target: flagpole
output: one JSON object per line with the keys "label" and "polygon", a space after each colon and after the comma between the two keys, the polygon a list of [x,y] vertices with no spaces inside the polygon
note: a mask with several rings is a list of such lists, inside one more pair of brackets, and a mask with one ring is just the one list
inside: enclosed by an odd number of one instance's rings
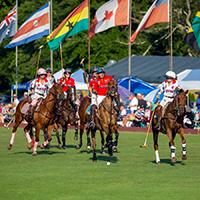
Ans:
{"label": "flagpole", "polygon": [[[53,12],[52,11],[53,7],[52,0],[49,1],[50,16],[50,34],[52,32],[53,28]],[[50,50],[50,67],[53,73],[53,52],[54,51]]]}
{"label": "flagpole", "polygon": [[131,68],[132,64],[131,60],[132,62],[131,57],[131,44],[130,40],[132,33],[132,23],[131,19],[132,15],[132,0],[130,0],[129,3],[129,31],[128,46],[128,74],[129,80],[129,84],[128,88],[130,92],[131,88],[131,80],[130,82],[131,76]]}
{"label": "flagpole", "polygon": [[[16,80],[15,81],[16,89],[15,93],[17,96],[18,92],[18,46],[16,46],[15,49],[16,52],[14,53],[16,54],[15,61],[16,71],[15,69],[15,74],[16,78],[15,76]],[[15,29],[16,27],[16,33],[18,29],[18,0],[16,0],[16,24]]]}
{"label": "flagpole", "polygon": [[173,23],[172,19],[173,15],[172,4],[172,0],[169,0],[169,10],[170,24],[170,55],[169,70],[172,71],[173,71],[173,25],[172,21]]}
{"label": "flagpole", "polygon": [[90,72],[91,64],[91,54],[90,56],[91,50],[91,40],[89,36],[90,26],[90,0],[88,0],[88,72]]}
{"label": "flagpole", "polygon": [[61,66],[63,72],[64,67],[63,62],[63,58],[62,47],[62,43],[60,41],[60,52]]}

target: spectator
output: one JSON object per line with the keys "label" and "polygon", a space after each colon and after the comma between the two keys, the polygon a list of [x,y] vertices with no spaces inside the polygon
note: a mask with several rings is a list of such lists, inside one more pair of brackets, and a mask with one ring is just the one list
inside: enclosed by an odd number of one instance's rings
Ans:
{"label": "spectator", "polygon": [[0,105],[0,122],[3,123],[4,123],[3,107],[4,107],[3,103],[2,102]]}
{"label": "spectator", "polygon": [[130,103],[129,103],[128,107],[129,109],[130,107],[131,113],[135,113],[137,109],[138,105],[138,100],[136,96],[134,95],[136,94],[131,94],[133,95],[130,95],[129,99]]}
{"label": "spectator", "polygon": [[138,103],[138,107],[140,107],[146,109],[147,105],[146,99],[145,101],[144,99],[144,95],[139,93],[137,95]]}

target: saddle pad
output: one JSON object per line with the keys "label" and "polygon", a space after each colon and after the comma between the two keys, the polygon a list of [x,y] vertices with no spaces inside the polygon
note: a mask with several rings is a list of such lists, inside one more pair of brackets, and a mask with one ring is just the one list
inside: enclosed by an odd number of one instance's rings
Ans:
{"label": "saddle pad", "polygon": [[91,113],[91,105],[92,107],[91,103],[86,110],[86,112],[89,116]]}
{"label": "saddle pad", "polygon": [[29,108],[30,103],[28,102],[26,102],[21,109],[21,113],[24,114],[26,114]]}

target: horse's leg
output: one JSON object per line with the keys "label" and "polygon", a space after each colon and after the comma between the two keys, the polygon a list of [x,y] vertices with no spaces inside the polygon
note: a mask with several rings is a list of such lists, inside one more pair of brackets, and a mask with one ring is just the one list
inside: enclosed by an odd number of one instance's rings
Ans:
{"label": "horse's leg", "polygon": [[113,148],[112,135],[110,132],[108,135],[107,133],[106,142],[107,140],[108,149],[108,153],[110,157],[113,156]]}
{"label": "horse's leg", "polygon": [[169,145],[171,158],[171,162],[174,163],[176,162],[176,149],[174,141],[175,134],[173,134],[171,128],[168,127],[167,130],[167,135],[169,139]]}
{"label": "horse's leg", "polygon": [[87,150],[89,154],[90,152],[91,147],[91,143],[90,134],[91,128],[88,127],[86,130],[87,144]]}
{"label": "horse's leg", "polygon": [[80,125],[80,134],[79,138],[80,136],[79,147],[78,146],[79,150],[81,148],[83,143],[82,139],[84,131],[84,127],[85,125],[86,124],[82,123]]}
{"label": "horse's leg", "polygon": [[92,160],[95,161],[97,161],[96,150],[96,130],[94,129],[91,130],[92,144],[93,152],[93,156]]}
{"label": "horse's leg", "polygon": [[187,158],[186,144],[186,140],[184,136],[184,129],[182,128],[181,127],[178,131],[179,134],[181,138],[182,146],[182,160],[186,160]]}
{"label": "horse's leg", "polygon": [[75,126],[75,133],[74,137],[76,149],[77,148],[79,147],[78,142],[78,123],[76,123]]}
{"label": "horse's leg", "polygon": [[34,156],[37,155],[37,148],[39,141],[39,139],[40,131],[42,127],[41,128],[40,124],[38,124],[35,129],[36,129],[35,132],[35,143],[34,143],[32,155]]}
{"label": "horse's leg", "polygon": [[63,125],[65,126],[62,126],[62,148],[65,149],[66,149],[66,133],[68,128],[67,125]]}
{"label": "horse's leg", "polygon": [[116,152],[117,152],[118,148],[117,150],[118,145],[119,133],[116,126],[114,128],[115,135],[115,139],[113,145],[113,151]]}
{"label": "horse's leg", "polygon": [[101,153],[104,154],[105,154],[105,149],[104,151],[105,145],[105,141],[104,134],[102,130],[100,130],[101,142]]}
{"label": "horse's leg", "polygon": [[61,143],[60,134],[58,129],[56,129],[56,136],[58,144],[58,148],[61,148]]}
{"label": "horse's leg", "polygon": [[22,114],[17,112],[16,111],[15,118],[15,123],[12,130],[12,133],[8,147],[8,150],[11,150],[14,143],[15,138],[18,126],[20,125],[23,120]]}
{"label": "horse's leg", "polygon": [[156,163],[159,164],[160,162],[160,160],[158,148],[158,139],[159,131],[157,129],[153,129],[153,136],[154,148],[156,159]]}
{"label": "horse's leg", "polygon": [[24,129],[25,136],[27,140],[27,148],[30,149],[33,147],[34,143],[32,129],[32,125],[30,124],[28,124]]}

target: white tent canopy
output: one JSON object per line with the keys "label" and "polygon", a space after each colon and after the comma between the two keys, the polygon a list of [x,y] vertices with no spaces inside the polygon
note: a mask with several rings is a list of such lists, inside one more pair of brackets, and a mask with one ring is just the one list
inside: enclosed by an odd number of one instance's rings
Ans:
{"label": "white tent canopy", "polygon": [[[72,73],[71,78],[72,76],[75,80],[75,85],[77,90],[88,90],[88,85],[84,82],[84,78],[83,75],[84,71],[81,69],[77,70],[76,72]],[[54,76],[56,81],[63,77],[64,72],[64,68],[63,71],[61,68],[61,70],[55,73]]]}
{"label": "white tent canopy", "polygon": [[177,78],[179,82],[179,84],[183,89],[188,90],[200,90],[200,69],[189,69],[185,70],[177,75]]}

